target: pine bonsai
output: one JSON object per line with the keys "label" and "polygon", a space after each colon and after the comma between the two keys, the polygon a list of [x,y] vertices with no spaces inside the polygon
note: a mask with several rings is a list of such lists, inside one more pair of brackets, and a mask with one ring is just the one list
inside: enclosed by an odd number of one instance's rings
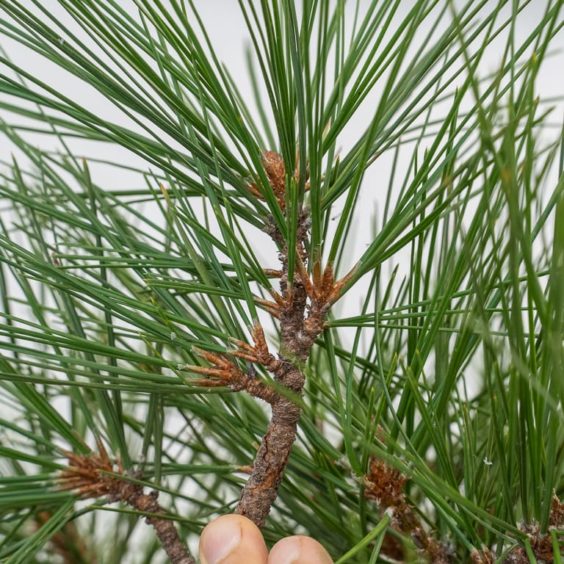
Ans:
{"label": "pine bonsai", "polygon": [[206,4],[192,0],[4,0],[0,2],[0,130],[3,138],[0,168],[0,559],[10,563],[191,562],[202,526],[219,514],[239,512],[261,527],[268,543],[300,531],[319,540],[337,562],[560,562],[563,529],[564,269],[564,155],[559,98],[547,96],[538,78],[550,56],[562,59],[562,1],[521,1],[239,1],[238,8],[248,41],[246,77],[222,64],[214,31],[226,2],[216,2],[216,18],[202,16]]}

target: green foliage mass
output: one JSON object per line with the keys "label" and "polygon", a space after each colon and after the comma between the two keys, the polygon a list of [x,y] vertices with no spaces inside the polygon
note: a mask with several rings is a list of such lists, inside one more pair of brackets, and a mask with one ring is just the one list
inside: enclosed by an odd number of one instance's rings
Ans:
{"label": "green foliage mass", "polygon": [[[382,544],[385,534],[401,540],[407,558],[416,559],[416,547],[409,535],[401,535],[365,491],[370,459],[381,459],[407,477],[406,495],[428,530],[451,548],[458,563],[486,545],[500,563],[518,545],[534,560],[534,549],[521,524],[536,523],[552,544],[559,563],[558,531],[549,529],[552,496],[563,497],[564,301],[564,147],[557,98],[546,98],[536,82],[547,57],[562,57],[562,1],[482,0],[347,1],[238,1],[248,40],[248,76],[234,76],[220,60],[211,34],[215,24],[192,0],[4,0],[0,2],[0,128],[2,136],[0,186],[0,560],[11,563],[54,562],[62,555],[53,539],[65,535],[75,562],[88,561],[82,543],[104,563],[162,561],[158,542],[135,511],[103,499],[79,501],[56,485],[66,450],[87,454],[100,439],[127,470],[141,470],[143,484],[156,490],[190,545],[211,517],[232,511],[268,421],[268,409],[254,398],[222,388],[199,388],[184,365],[200,363],[193,346],[221,353],[231,349],[230,338],[248,340],[252,321],[260,319],[275,350],[278,324],[260,304],[278,284],[263,271],[277,266],[277,252],[262,230],[276,224],[288,245],[290,279],[296,268],[295,242],[300,206],[311,210],[310,262],[332,263],[339,278],[352,271],[351,280],[308,359],[299,433],[279,495],[264,531],[268,543],[298,531],[317,537],[338,562],[386,562]],[[285,211],[279,206],[260,161],[265,150],[280,152],[287,172]],[[24,51],[55,69],[52,80],[40,78],[19,54]],[[132,185],[116,186],[111,177],[132,179]],[[82,90],[65,89],[65,76]],[[263,200],[248,188],[259,185]]]}

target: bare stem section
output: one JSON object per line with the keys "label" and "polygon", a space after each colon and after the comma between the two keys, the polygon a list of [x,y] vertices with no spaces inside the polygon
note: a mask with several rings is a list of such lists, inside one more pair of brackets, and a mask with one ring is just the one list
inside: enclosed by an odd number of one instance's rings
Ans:
{"label": "bare stem section", "polygon": [[[87,498],[107,497],[112,501],[119,501],[127,504],[139,511],[150,514],[146,519],[147,523],[153,526],[156,534],[172,564],[195,564],[195,560],[190,554],[185,544],[181,541],[177,531],[172,521],[166,518],[166,512],[157,501],[158,493],[153,491],[146,495],[141,485],[128,481],[126,477],[116,476],[115,469],[101,442],[99,446],[100,453],[84,456],[68,453],[69,466],[60,474],[60,485],[63,489],[72,490],[82,497]],[[118,465],[117,470],[118,474],[123,474],[123,469]]]}
{"label": "bare stem section", "polygon": [[[263,525],[277,496],[278,491],[295,438],[300,414],[300,409],[296,404],[284,397],[280,397],[272,407],[272,417],[267,432],[263,438],[255,459],[251,475],[244,487],[236,511],[250,519],[259,526]],[[296,369],[290,376],[293,380],[297,392],[301,391],[304,379],[303,374]]]}

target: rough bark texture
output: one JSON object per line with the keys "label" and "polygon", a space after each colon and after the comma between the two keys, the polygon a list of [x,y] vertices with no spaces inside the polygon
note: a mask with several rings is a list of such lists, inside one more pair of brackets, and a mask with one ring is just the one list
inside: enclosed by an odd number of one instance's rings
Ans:
{"label": "rough bark texture", "polygon": [[[295,440],[301,409],[287,397],[280,395],[272,405],[272,414],[270,423],[255,458],[251,475],[243,489],[236,512],[249,518],[259,527],[263,525],[278,494],[278,490]],[[304,326],[308,298],[303,279],[297,276],[291,289],[288,283],[288,249],[279,232],[273,226],[268,233],[279,246],[282,269],[280,282],[281,296],[275,301],[279,312],[281,339],[279,356],[282,362],[271,370],[276,380],[296,394],[302,394],[305,379],[300,366],[308,357],[313,341],[304,343]],[[303,211],[300,216],[297,237],[297,253],[303,261],[307,260],[305,245],[308,228],[308,216]]]}
{"label": "rough bark texture", "polygon": [[153,491],[148,494],[143,493],[143,488],[139,485],[128,482],[119,482],[117,491],[115,493],[116,500],[119,500],[144,513],[150,513],[154,515],[146,517],[147,524],[152,525],[161,544],[172,564],[195,564],[195,560],[189,553],[187,548],[180,538],[172,520],[157,516],[167,514],[159,504],[157,500],[159,492]]}
{"label": "rough bark texture", "polygon": [[[279,258],[282,266],[280,273],[280,285],[281,295],[274,294],[275,302],[270,305],[269,311],[274,312],[280,321],[281,339],[278,362],[263,362],[278,382],[296,394],[301,395],[305,381],[302,368],[318,335],[323,331],[325,317],[341,286],[335,285],[330,266],[323,275],[314,276],[311,280],[306,267],[308,256],[306,248],[309,226],[309,216],[303,209],[299,216],[296,245],[297,268],[292,286],[288,281],[288,248],[280,233],[273,225],[267,231],[280,248]],[[256,455],[251,475],[241,493],[237,513],[247,516],[259,527],[263,525],[276,498],[296,435],[301,409],[287,397],[280,395],[272,404],[272,414],[270,423]]]}
{"label": "rough bark texture", "polygon": [[[158,492],[145,493],[141,485],[128,480],[126,476],[116,476],[114,466],[103,446],[99,443],[99,454],[92,454],[87,456],[70,453],[66,454],[70,464],[61,474],[59,480],[61,488],[74,491],[83,498],[93,498],[106,497],[111,501],[119,501],[127,504],[141,512],[153,514],[146,518],[148,524],[152,525],[162,545],[172,564],[195,564],[195,561],[180,538],[173,522],[165,517],[166,512],[158,503]],[[117,470],[119,474],[123,474],[123,470],[119,464]]]}
{"label": "rough bark texture", "polygon": [[[300,417],[300,408],[288,398],[280,396],[272,407],[272,417],[266,433],[263,438],[255,459],[251,476],[242,490],[241,496],[236,512],[249,518],[258,526],[262,526],[268,515],[271,507],[277,496],[278,491],[290,454],[296,435],[298,422]],[[303,387],[304,381],[303,374],[298,370],[292,370],[283,382],[295,392],[300,393]]]}

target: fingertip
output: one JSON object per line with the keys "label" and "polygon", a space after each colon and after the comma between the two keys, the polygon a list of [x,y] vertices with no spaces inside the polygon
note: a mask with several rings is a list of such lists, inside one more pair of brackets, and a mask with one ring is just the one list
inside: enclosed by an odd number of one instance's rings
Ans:
{"label": "fingertip", "polygon": [[234,514],[220,516],[208,524],[201,533],[199,547],[201,564],[266,564],[268,556],[267,548],[261,533],[257,526],[246,517]]}
{"label": "fingertip", "polygon": [[301,535],[297,535],[282,539],[275,544],[269,553],[268,564],[333,564],[333,561],[328,553],[320,543],[310,537]]}

